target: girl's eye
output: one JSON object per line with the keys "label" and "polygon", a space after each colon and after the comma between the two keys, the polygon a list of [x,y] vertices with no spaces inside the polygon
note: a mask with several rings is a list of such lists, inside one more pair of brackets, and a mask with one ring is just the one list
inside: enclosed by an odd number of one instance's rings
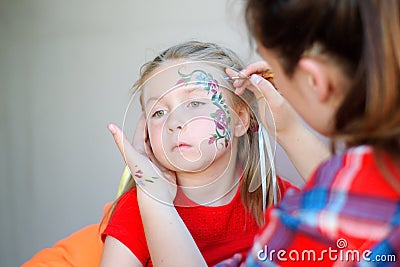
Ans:
{"label": "girl's eye", "polygon": [[165,115],[166,114],[166,110],[159,110],[155,112],[154,112],[152,116],[153,117],[159,118]]}
{"label": "girl's eye", "polygon": [[195,108],[200,106],[204,104],[205,103],[203,103],[199,101],[193,101],[189,103],[188,106],[191,107]]}

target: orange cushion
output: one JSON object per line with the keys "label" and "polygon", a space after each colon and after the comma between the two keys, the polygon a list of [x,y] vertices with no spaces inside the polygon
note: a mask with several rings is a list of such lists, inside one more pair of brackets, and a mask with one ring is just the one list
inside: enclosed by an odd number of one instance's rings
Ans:
{"label": "orange cushion", "polygon": [[[59,241],[51,248],[46,248],[39,252],[31,259],[22,265],[21,267],[60,266],[58,267],[69,266],[83,266],[88,267],[95,266],[99,266],[103,248],[103,243],[101,240],[101,230],[99,224],[94,224],[85,227],[65,238]],[[112,203],[108,203],[104,209],[106,212]]]}

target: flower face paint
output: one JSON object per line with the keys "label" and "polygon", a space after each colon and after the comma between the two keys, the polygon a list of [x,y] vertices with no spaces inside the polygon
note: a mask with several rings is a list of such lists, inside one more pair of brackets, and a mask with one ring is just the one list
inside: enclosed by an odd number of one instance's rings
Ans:
{"label": "flower face paint", "polygon": [[211,68],[205,64],[198,64],[191,68],[187,66],[167,67],[163,69],[142,89],[142,101],[147,118],[149,138],[154,154],[161,164],[172,170],[183,170],[187,172],[196,172],[207,168],[218,160],[225,169],[229,161],[231,146],[231,116],[227,103],[222,94],[222,88],[217,80],[213,76],[223,72],[219,69]]}
{"label": "flower face paint", "polygon": [[209,139],[208,144],[212,144],[214,143],[217,145],[222,138],[222,143],[224,147],[227,147],[231,138],[231,132],[229,128],[231,121],[229,110],[222,95],[218,81],[214,79],[212,75],[203,70],[197,69],[188,74],[185,74],[179,71],[178,70],[178,74],[183,78],[176,83],[181,84],[183,83],[187,84],[192,81],[193,81],[197,84],[202,86],[204,90],[211,94],[211,100],[214,105],[218,108],[215,112],[210,114],[210,117],[214,120],[215,124],[215,133]]}

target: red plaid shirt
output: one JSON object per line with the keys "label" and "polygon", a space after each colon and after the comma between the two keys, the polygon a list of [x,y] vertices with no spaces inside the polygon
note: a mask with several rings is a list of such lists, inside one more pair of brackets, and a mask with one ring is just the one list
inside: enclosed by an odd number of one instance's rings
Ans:
{"label": "red plaid shirt", "polygon": [[284,198],[278,206],[266,212],[266,225],[256,237],[252,248],[245,262],[241,263],[240,257],[232,258],[216,266],[358,266],[400,266],[400,195],[393,187],[390,179],[396,183],[400,183],[400,172],[394,161],[387,155],[383,156],[382,167],[378,164],[371,147],[364,146],[349,149],[343,153],[333,157],[318,168],[310,180],[300,192],[287,192]]}

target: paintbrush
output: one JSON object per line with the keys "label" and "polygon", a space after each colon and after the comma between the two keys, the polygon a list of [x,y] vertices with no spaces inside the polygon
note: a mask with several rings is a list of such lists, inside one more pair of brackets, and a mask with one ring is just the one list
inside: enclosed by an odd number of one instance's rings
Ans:
{"label": "paintbrush", "polygon": [[[274,75],[274,73],[272,71],[268,70],[267,71],[260,73],[254,73],[256,74],[267,80],[273,84],[274,85],[273,79]],[[228,76],[223,78],[225,79],[223,80],[231,80],[229,81],[242,80],[248,79],[251,77],[249,76],[234,76],[230,77]]]}

